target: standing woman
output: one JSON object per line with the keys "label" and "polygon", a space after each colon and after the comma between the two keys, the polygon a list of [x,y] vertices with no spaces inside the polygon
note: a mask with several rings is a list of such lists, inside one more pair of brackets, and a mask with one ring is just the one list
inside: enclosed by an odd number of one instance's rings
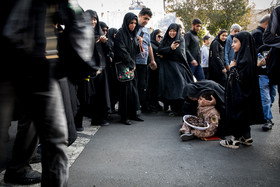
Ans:
{"label": "standing woman", "polygon": [[178,24],[172,23],[168,28],[160,45],[158,49],[158,54],[163,56],[160,62],[159,77],[159,87],[158,94],[159,98],[164,102],[169,102],[171,106],[172,113],[168,114],[171,116],[177,115],[181,113],[182,104],[185,98],[184,93],[184,89],[187,83],[193,82],[193,75],[189,66],[187,62],[187,59],[185,51],[185,43],[184,39],[181,35],[180,29]]}
{"label": "standing woman", "polygon": [[[132,13],[127,13],[124,18],[122,26],[116,35],[114,45],[114,62],[123,62],[130,70],[135,71],[136,67],[136,54],[139,53],[139,48],[136,43],[136,27],[138,24],[138,19],[136,15]],[[136,82],[135,77],[132,81],[120,82],[120,88],[119,109],[119,113],[121,117],[121,123],[127,125],[131,125],[129,118],[133,120],[140,121],[144,121],[137,115],[137,111],[140,110],[140,105]]]}
{"label": "standing woman", "polygon": [[227,75],[227,71],[225,67],[225,52],[224,48],[226,43],[226,40],[228,35],[226,30],[221,30],[213,41],[210,46],[209,57],[209,80],[212,80],[220,84],[225,87],[226,85]]}
{"label": "standing woman", "polygon": [[[162,110],[161,107],[158,102],[158,90],[159,72],[159,68],[160,56],[158,53],[158,48],[162,39],[162,31],[159,29],[157,29],[153,31],[150,36],[151,38],[151,45],[153,50],[154,58],[157,63],[157,67],[155,70],[150,63],[150,68],[148,70],[148,79],[147,96],[148,104],[149,104],[148,108],[153,112],[157,112],[158,110]],[[150,62],[150,58],[149,61]]]}
{"label": "standing woman", "polygon": [[233,41],[232,47],[235,52],[235,60],[230,63],[230,74],[227,82],[226,91],[226,129],[228,135],[233,135],[230,139],[221,141],[220,144],[225,147],[235,149],[239,148],[240,143],[248,146],[252,145],[253,139],[252,141],[250,130],[250,125],[255,124],[262,123],[264,118],[263,116],[258,77],[256,70],[257,70],[257,56],[255,48],[255,43],[253,38],[249,32],[243,31],[238,33],[234,36]]}

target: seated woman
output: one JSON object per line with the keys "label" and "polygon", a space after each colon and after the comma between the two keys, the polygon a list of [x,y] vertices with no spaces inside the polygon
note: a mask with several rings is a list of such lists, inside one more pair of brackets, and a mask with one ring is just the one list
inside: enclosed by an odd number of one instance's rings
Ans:
{"label": "seated woman", "polygon": [[213,97],[214,93],[213,91],[206,91],[199,96],[198,101],[197,115],[199,119],[203,121],[201,122],[206,122],[209,124],[209,128],[205,130],[201,130],[192,128],[189,126],[184,122],[182,128],[180,129],[180,133],[182,133],[181,137],[180,137],[182,141],[186,141],[187,140],[195,138],[193,137],[203,138],[210,137],[214,135],[217,131],[220,118],[220,114],[216,108],[215,109],[216,103],[216,99]]}
{"label": "seated woman", "polygon": [[[187,84],[184,91],[184,95],[186,95],[186,98],[182,110],[184,115],[196,115],[200,113],[200,108],[203,110],[204,106],[206,108],[212,106],[217,110],[217,114],[219,114],[219,125],[217,129],[215,131],[212,136],[214,135],[219,137],[223,137],[225,134],[224,129],[225,111],[225,102],[224,97],[225,91],[224,87],[217,83],[211,80],[202,80],[204,81],[200,81],[192,83]],[[184,140],[193,138],[193,135],[189,134],[182,136]],[[211,93],[211,94],[210,98],[206,96],[202,96],[207,93]],[[187,131],[182,131],[180,130],[181,133],[185,133]],[[192,136],[188,139],[187,136]],[[199,97],[202,100],[200,101],[199,102]],[[200,102],[200,106],[199,108],[198,106]]]}

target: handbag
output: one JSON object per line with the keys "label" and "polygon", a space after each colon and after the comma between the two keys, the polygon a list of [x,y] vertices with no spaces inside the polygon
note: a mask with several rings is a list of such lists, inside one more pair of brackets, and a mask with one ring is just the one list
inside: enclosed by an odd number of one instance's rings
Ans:
{"label": "handbag", "polygon": [[135,75],[134,76],[134,71],[129,69],[129,67],[128,67],[122,62],[118,62],[114,64],[116,65],[115,66],[117,78],[118,81],[123,82],[129,81],[133,80]]}

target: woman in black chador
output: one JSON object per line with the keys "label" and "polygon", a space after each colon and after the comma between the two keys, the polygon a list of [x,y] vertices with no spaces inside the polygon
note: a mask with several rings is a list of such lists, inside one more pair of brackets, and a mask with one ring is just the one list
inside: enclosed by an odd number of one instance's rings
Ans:
{"label": "woman in black chador", "polygon": [[170,103],[172,112],[171,114],[180,114],[182,105],[185,97],[184,94],[184,89],[187,83],[193,82],[193,75],[189,66],[187,62],[187,59],[185,51],[185,43],[184,39],[181,35],[180,29],[178,24],[172,23],[168,28],[160,45],[158,49],[158,54],[164,57],[160,60],[159,77],[159,84],[158,95],[160,100]]}
{"label": "woman in black chador", "polygon": [[96,67],[96,71],[92,74],[79,85],[78,92],[78,97],[82,106],[79,110],[75,118],[76,126],[82,126],[83,115],[87,116],[92,118],[91,125],[101,125],[105,126],[110,124],[106,120],[111,106],[110,102],[108,80],[107,73],[105,70],[106,62],[106,58],[104,48],[104,46],[107,40],[102,31],[100,25],[98,17],[96,11],[90,10],[85,11],[90,15],[92,21],[92,25],[94,30],[95,42],[94,52],[91,60],[93,65],[94,63]]}
{"label": "woman in black chador", "polygon": [[212,80],[220,84],[225,87],[227,78],[226,70],[225,65],[225,52],[224,48],[226,43],[227,34],[228,35],[226,30],[220,30],[217,36],[212,42],[210,46],[209,57],[209,80]]}
{"label": "woman in black chador", "polygon": [[[124,18],[122,26],[116,35],[114,45],[114,62],[123,62],[129,69],[134,71],[136,67],[136,54],[139,53],[139,48],[136,43],[136,27],[138,24],[138,19],[136,15],[132,13],[127,13]],[[133,80],[125,82],[120,82],[119,113],[121,117],[121,122],[127,125],[131,125],[131,123],[128,119],[139,121],[144,121],[137,115],[137,111],[140,110],[140,106],[137,88],[135,77]]]}
{"label": "woman in black chador", "polygon": [[153,71],[150,67],[148,70],[148,81],[147,96],[149,104],[149,106],[148,108],[153,112],[157,112],[158,110],[162,110],[161,107],[158,102],[158,87],[159,73],[159,69],[160,57],[158,54],[158,48],[162,39],[162,31],[158,29],[157,29],[153,31],[150,36],[151,40],[151,45],[152,47],[155,60],[157,63],[157,69],[153,69]]}
{"label": "woman in black chador", "polygon": [[220,144],[225,147],[235,149],[239,148],[240,143],[248,146],[252,145],[253,140],[252,140],[250,132],[250,125],[254,124],[263,123],[263,116],[258,77],[256,72],[257,68],[257,57],[254,40],[250,33],[245,31],[242,31],[235,35],[233,39],[232,47],[235,52],[235,60],[230,63],[230,73],[229,77],[227,81],[226,90],[226,127],[228,135],[233,135],[230,139],[221,141]]}

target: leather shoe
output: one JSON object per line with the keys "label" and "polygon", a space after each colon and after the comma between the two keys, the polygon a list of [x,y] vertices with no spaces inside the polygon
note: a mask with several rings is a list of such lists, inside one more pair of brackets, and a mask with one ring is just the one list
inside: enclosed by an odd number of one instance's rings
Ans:
{"label": "leather shoe", "polygon": [[4,177],[4,181],[5,183],[9,183],[23,185],[27,185],[39,183],[41,182],[41,173],[37,171],[31,169],[23,173],[18,173],[12,172],[8,170],[6,170]]}
{"label": "leather shoe", "polygon": [[131,119],[135,121],[143,121],[145,120],[138,116],[135,117]]}
{"label": "leather shoe", "polygon": [[127,120],[121,120],[120,122],[126,125],[132,125],[131,121]]}

